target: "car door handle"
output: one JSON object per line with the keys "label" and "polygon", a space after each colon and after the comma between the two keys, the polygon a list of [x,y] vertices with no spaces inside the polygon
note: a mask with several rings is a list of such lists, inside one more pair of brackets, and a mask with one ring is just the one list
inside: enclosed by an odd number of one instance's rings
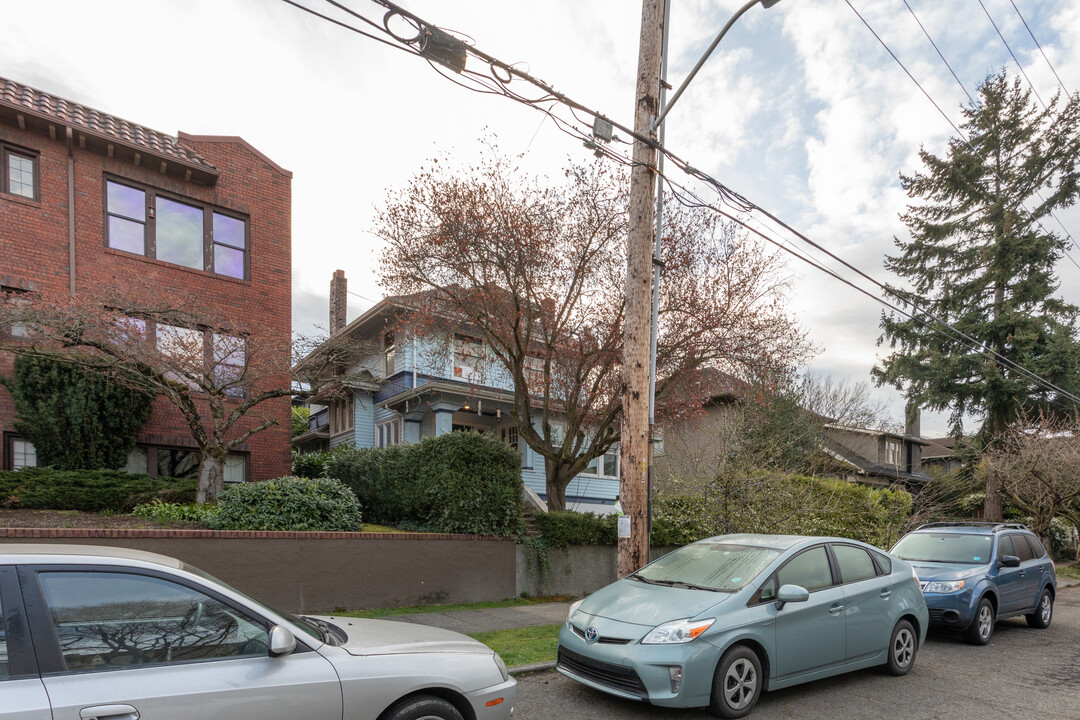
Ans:
{"label": "car door handle", "polygon": [[887,599],[892,596],[890,595],[892,594],[891,590],[886,589],[881,591],[880,596],[883,599]]}
{"label": "car door handle", "polygon": [[830,614],[835,615],[842,611],[845,607],[841,604],[837,604],[830,607],[829,612]]}
{"label": "car door handle", "polygon": [[112,704],[87,707],[80,710],[80,718],[83,720],[139,720],[140,715],[136,708],[130,705],[124,704]]}

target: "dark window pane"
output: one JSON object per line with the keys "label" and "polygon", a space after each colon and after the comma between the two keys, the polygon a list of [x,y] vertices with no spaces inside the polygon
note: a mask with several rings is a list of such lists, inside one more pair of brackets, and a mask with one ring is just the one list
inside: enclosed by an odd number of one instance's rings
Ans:
{"label": "dark window pane", "polygon": [[999,559],[1006,555],[1017,556],[1017,552],[1010,536],[1002,536],[999,541],[998,556]]}
{"label": "dark window pane", "polygon": [[144,237],[145,225],[117,217],[109,216],[109,247],[141,255],[145,253],[145,246]]}
{"label": "dark window pane", "polygon": [[198,456],[196,451],[190,450],[177,450],[157,449],[158,475],[179,478],[193,478],[198,476]]}
{"label": "dark window pane", "polygon": [[156,252],[156,259],[196,269],[203,269],[203,213],[202,209],[159,197],[157,201]]}
{"label": "dark window pane", "polygon": [[220,245],[214,245],[214,272],[218,274],[239,279],[244,279],[244,251]]}
{"label": "dark window pane", "polygon": [[213,238],[215,243],[224,244],[235,248],[242,249],[246,248],[245,227],[245,222],[239,219],[217,213],[213,214]]}
{"label": "dark window pane", "polygon": [[8,154],[8,189],[10,193],[32,199],[34,198],[34,162],[32,158],[22,156],[14,154]]}
{"label": "dark window pane", "polygon": [[1013,535],[1012,537],[1017,554],[1021,561],[1033,560],[1035,556],[1028,542],[1027,536],[1021,535]]}
{"label": "dark window pane", "polygon": [[120,215],[134,220],[145,221],[145,192],[140,190],[109,181],[107,185],[107,193],[108,213],[115,215]]}
{"label": "dark window pane", "polygon": [[804,552],[794,558],[778,571],[778,580],[780,585],[793,584],[804,588],[811,592],[824,588],[829,587],[833,584],[827,556],[824,547],[817,547]]}
{"label": "dark window pane", "polygon": [[1031,546],[1036,558],[1041,558],[1047,555],[1045,548],[1041,542],[1037,537],[1027,536],[1026,537]]}
{"label": "dark window pane", "polygon": [[9,676],[9,660],[6,635],[3,619],[3,607],[0,603],[0,680]]}
{"label": "dark window pane", "polygon": [[267,632],[262,623],[214,598],[182,585],[158,578],[124,573],[68,572],[42,572],[39,577],[67,670],[94,671],[128,668],[132,666],[262,655],[267,653]]}
{"label": "dark window pane", "polygon": [[846,545],[834,545],[833,549],[838,563],[843,583],[850,583],[874,577],[876,576],[876,570],[869,554],[864,549]]}

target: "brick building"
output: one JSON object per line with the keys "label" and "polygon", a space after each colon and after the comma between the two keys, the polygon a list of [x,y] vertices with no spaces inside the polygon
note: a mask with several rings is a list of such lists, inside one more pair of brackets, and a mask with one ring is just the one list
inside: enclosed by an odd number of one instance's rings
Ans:
{"label": "brick building", "polygon": [[[137,276],[160,287],[197,296],[209,322],[242,318],[287,346],[291,333],[291,175],[239,137],[195,136],[182,133],[176,138],[0,77],[0,292],[13,293],[49,290],[76,293],[92,278]],[[157,475],[185,476],[197,472],[198,458],[187,426],[170,404],[158,398],[127,469]],[[226,481],[266,479],[287,474],[290,466],[290,403],[287,396],[258,405],[258,415],[274,417],[279,424],[257,434],[238,447],[226,465]],[[0,468],[37,464],[34,447],[12,432],[13,400],[0,386]],[[12,376],[13,356],[0,355],[0,374]],[[239,430],[253,426],[259,419],[251,416]],[[284,384],[290,381],[285,374],[269,381]],[[18,335],[20,327],[1,329]]]}

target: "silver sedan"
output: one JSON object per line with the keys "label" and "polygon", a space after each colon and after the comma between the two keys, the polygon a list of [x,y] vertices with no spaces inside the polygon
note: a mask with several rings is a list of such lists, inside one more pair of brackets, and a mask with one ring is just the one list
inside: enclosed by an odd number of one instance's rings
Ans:
{"label": "silver sedan", "polygon": [[295,617],[269,608],[192,567],[169,557],[118,548],[53,545],[0,545],[0,720],[207,720],[211,718],[315,720],[506,720],[512,716],[517,688],[500,657],[486,646],[459,633],[387,621],[326,617]]}

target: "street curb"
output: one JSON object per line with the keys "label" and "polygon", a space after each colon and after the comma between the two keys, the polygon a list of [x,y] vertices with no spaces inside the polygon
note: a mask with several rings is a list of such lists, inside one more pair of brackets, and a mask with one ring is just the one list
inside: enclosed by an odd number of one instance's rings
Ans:
{"label": "street curb", "polygon": [[516,677],[521,675],[548,671],[554,669],[556,665],[555,661],[542,662],[534,663],[512,667],[507,670],[509,674]]}

